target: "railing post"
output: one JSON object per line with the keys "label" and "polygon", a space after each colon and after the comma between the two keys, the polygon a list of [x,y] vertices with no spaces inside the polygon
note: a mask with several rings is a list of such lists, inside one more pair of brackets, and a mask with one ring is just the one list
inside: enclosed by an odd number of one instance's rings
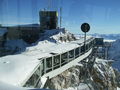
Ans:
{"label": "railing post", "polygon": [[81,54],[81,47],[79,47],[79,57]]}
{"label": "railing post", "polygon": [[68,63],[69,61],[69,50],[67,53]]}
{"label": "railing post", "polygon": [[42,76],[41,67],[41,63],[39,66],[39,72],[40,78]]}
{"label": "railing post", "polygon": [[61,53],[60,55],[60,68],[61,66]]}
{"label": "railing post", "polygon": [[75,51],[76,47],[74,50],[74,60],[75,58]]}
{"label": "railing post", "polygon": [[54,64],[54,59],[52,55],[52,70],[53,72]]}
{"label": "railing post", "polygon": [[46,75],[46,57],[44,60],[44,72]]}

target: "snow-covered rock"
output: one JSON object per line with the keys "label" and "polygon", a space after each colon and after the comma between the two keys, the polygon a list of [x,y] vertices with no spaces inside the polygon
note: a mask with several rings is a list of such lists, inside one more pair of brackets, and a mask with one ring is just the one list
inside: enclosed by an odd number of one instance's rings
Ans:
{"label": "snow-covered rock", "polygon": [[41,39],[39,40],[46,40],[57,43],[61,43],[68,42],[76,40],[75,36],[74,35],[63,28],[63,29],[56,30],[58,29],[52,30],[45,30],[45,31]]}

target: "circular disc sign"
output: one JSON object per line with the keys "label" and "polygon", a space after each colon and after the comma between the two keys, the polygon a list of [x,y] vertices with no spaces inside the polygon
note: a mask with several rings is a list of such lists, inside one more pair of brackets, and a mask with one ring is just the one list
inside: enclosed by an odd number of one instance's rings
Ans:
{"label": "circular disc sign", "polygon": [[83,23],[81,26],[81,30],[86,33],[87,32],[90,30],[90,25],[87,23]]}

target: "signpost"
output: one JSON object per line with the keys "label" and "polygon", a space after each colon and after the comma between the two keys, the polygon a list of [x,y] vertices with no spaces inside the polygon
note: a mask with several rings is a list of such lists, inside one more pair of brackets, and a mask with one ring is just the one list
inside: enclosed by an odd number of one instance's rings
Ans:
{"label": "signpost", "polygon": [[82,33],[83,31],[85,33],[84,36],[84,49],[86,52],[86,34],[88,31],[89,33],[90,27],[91,26],[87,23],[83,23],[81,26]]}
{"label": "signpost", "polygon": [[[90,25],[88,23],[84,23],[81,25],[81,29],[83,33],[84,31],[84,53],[86,50],[86,33],[89,32],[90,28]],[[88,72],[89,74],[88,67],[87,65],[89,64],[85,63],[86,72],[85,73],[86,78],[88,78]],[[84,80],[87,82],[87,79]]]}

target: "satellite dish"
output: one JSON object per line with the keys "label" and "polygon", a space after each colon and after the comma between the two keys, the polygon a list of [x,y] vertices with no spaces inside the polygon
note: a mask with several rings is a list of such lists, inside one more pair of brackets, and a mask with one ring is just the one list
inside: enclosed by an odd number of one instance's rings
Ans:
{"label": "satellite dish", "polygon": [[90,29],[90,25],[87,23],[83,23],[81,26],[81,30],[86,33],[87,31],[88,33]]}

